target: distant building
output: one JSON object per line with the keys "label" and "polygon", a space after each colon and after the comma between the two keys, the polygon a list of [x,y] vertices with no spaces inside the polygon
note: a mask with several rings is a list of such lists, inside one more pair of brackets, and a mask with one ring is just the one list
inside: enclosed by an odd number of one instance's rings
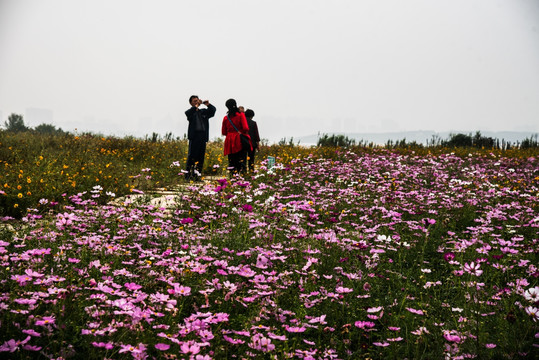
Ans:
{"label": "distant building", "polygon": [[53,124],[53,111],[48,109],[32,108],[26,108],[26,114],[24,118],[25,124],[30,127],[34,127],[41,124]]}

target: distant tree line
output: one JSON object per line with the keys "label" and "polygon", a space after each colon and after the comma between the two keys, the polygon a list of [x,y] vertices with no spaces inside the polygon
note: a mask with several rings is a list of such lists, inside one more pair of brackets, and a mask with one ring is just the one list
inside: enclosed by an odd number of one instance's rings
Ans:
{"label": "distant tree line", "polygon": [[[450,135],[449,139],[442,139],[436,135],[424,145],[415,141],[409,142],[405,139],[393,141],[394,140],[388,140],[385,145],[386,148],[413,148],[436,147],[460,148],[465,147],[485,149],[506,149],[517,148],[526,149],[539,147],[538,135],[536,134],[519,142],[512,143],[506,140],[483,136],[478,130],[475,135],[458,133]],[[350,147],[356,145],[355,139],[351,139],[344,135],[332,135],[324,134],[318,138],[317,146],[326,147]],[[360,142],[357,146],[372,147],[376,146],[372,143],[368,143]]]}
{"label": "distant tree line", "polygon": [[53,124],[47,124],[43,123],[37,126],[33,129],[25,125],[24,120],[22,115],[18,114],[12,113],[4,123],[5,130],[11,132],[21,132],[32,131],[43,134],[62,134],[66,133],[60,128],[56,128]]}
{"label": "distant tree line", "polygon": [[[409,142],[405,139],[394,141],[389,139],[385,145],[386,148],[412,148],[435,147],[448,147],[450,148],[463,147],[491,149],[506,149],[517,148],[526,149],[539,147],[539,142],[537,133],[519,142],[512,143],[506,140],[483,136],[478,130],[475,135],[458,133],[450,135],[449,139],[442,139],[435,135],[424,145],[415,141]],[[18,114],[12,113],[4,123],[5,130],[9,132],[22,132],[31,131],[42,134],[66,134],[63,130],[51,124],[41,124],[33,128],[26,126],[22,115]],[[361,141],[356,145],[356,140],[344,135],[328,134],[324,134],[318,138],[317,146],[322,147],[343,147],[343,148],[355,146],[370,147],[375,147],[375,143],[369,143]],[[152,142],[163,141],[174,141],[173,133],[168,133],[162,138],[159,134],[153,133],[150,139]],[[288,139],[284,138],[279,141],[278,145],[283,146],[294,146],[294,138]],[[178,136],[175,140],[181,140]]]}

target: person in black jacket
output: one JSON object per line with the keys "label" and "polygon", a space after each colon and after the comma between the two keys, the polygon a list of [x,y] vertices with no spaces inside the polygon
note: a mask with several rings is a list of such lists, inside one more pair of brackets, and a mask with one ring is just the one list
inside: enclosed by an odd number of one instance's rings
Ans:
{"label": "person in black jacket", "polygon": [[[193,95],[188,99],[191,106],[185,113],[189,122],[188,130],[188,134],[189,145],[185,176],[186,180],[190,180],[199,181],[202,172],[206,149],[206,144],[209,140],[209,119],[215,115],[216,109],[208,100],[201,101],[197,95]],[[203,103],[207,108],[203,109],[199,108]]]}
{"label": "person in black jacket", "polygon": [[254,171],[255,153],[259,149],[260,138],[258,130],[257,123],[253,119],[255,115],[254,111],[248,108],[245,113],[249,129],[249,134],[251,139],[252,145],[252,150],[248,152],[247,157],[248,155],[248,167],[250,171]]}

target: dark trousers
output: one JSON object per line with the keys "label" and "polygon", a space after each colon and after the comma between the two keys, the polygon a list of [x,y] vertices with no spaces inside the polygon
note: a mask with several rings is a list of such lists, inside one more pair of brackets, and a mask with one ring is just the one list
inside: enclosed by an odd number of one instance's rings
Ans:
{"label": "dark trousers", "polygon": [[248,151],[247,153],[248,163],[248,168],[250,171],[254,171],[255,155],[256,151],[254,148],[252,151]]}
{"label": "dark trousers", "polygon": [[244,173],[246,169],[247,153],[246,151],[242,150],[241,151],[236,153],[230,154],[228,156],[229,166],[231,175],[239,173]]}
{"label": "dark trousers", "polygon": [[[201,173],[203,168],[205,156],[206,148],[206,143],[205,139],[201,138],[195,138],[189,140],[189,145],[187,161],[186,168],[187,174],[186,172],[185,176],[187,180],[195,179],[199,179]],[[195,170],[198,171],[199,175],[195,174]]]}

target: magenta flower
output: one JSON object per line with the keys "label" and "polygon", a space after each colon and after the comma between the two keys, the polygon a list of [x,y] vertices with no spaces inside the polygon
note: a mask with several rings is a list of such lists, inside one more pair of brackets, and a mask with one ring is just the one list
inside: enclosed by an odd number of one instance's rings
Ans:
{"label": "magenta flower", "polygon": [[461,338],[455,331],[444,331],[443,337],[448,341],[457,343],[461,342],[462,339]]}
{"label": "magenta flower", "polygon": [[444,254],[444,260],[449,262],[450,261],[454,260],[455,258],[455,254],[453,252],[449,252]]}

